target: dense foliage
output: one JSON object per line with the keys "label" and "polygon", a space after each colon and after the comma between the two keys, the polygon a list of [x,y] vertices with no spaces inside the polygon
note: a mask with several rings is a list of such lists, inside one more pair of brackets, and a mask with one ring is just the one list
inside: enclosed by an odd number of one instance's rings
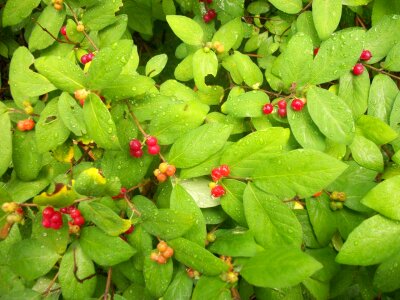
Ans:
{"label": "dense foliage", "polygon": [[253,1],[233,0],[0,0],[0,53],[1,57],[0,150],[0,299],[207,299],[400,299],[400,98],[400,2],[396,0],[265,0]]}

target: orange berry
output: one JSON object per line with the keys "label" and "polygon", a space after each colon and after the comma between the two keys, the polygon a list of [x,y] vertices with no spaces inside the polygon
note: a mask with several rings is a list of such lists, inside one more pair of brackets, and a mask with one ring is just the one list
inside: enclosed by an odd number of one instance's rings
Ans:
{"label": "orange berry", "polygon": [[167,251],[166,250],[168,247],[167,243],[164,241],[160,241],[157,246],[157,249],[161,252]]}
{"label": "orange berry", "polygon": [[167,248],[164,252],[163,251],[161,255],[166,258],[169,258],[173,256],[174,252],[174,251],[171,247],[167,247]]}
{"label": "orange berry", "polygon": [[174,175],[176,171],[176,167],[173,165],[169,165],[166,170],[166,172],[165,172],[167,176],[172,176]]}
{"label": "orange berry", "polygon": [[166,264],[167,262],[167,260],[164,256],[160,255],[159,257],[158,255],[157,263],[162,264]]}
{"label": "orange berry", "polygon": [[28,131],[32,130],[34,128],[35,124],[34,120],[32,119],[26,119],[25,122],[25,130]]}
{"label": "orange berry", "polygon": [[55,9],[59,11],[62,10],[63,6],[62,4],[55,3],[54,6]]}
{"label": "orange berry", "polygon": [[167,176],[165,174],[161,173],[158,175],[157,176],[157,180],[161,183],[166,181],[167,180]]}

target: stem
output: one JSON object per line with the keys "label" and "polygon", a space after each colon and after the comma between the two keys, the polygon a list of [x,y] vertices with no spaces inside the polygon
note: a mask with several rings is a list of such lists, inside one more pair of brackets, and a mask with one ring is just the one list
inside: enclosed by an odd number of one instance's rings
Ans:
{"label": "stem", "polygon": [[262,56],[257,54],[245,53],[244,54],[251,57],[262,58],[264,57]]}
{"label": "stem", "polygon": [[59,272],[57,272],[55,276],[53,278],[49,284],[49,285],[46,289],[42,294],[42,295],[46,297],[51,291],[51,289],[59,275]]}
{"label": "stem", "polygon": [[111,266],[108,270],[107,275],[107,279],[105,291],[103,296],[103,300],[107,300],[109,291],[111,284],[112,270]]}
{"label": "stem", "polygon": [[22,110],[13,108],[9,108],[8,111],[9,112],[11,113],[22,114],[30,116],[39,117],[41,116],[38,114],[32,113],[34,114],[29,114]]}
{"label": "stem", "polygon": [[364,64],[362,64],[366,67],[373,70],[378,72],[389,76],[397,80],[400,80],[400,77],[394,75],[381,69],[371,66],[373,65]]}
{"label": "stem", "polygon": [[307,10],[312,4],[313,1],[312,0],[297,14],[300,14]]}
{"label": "stem", "polygon": [[130,201],[127,197],[125,192],[124,197],[124,198],[127,203],[129,207],[134,213],[140,217],[141,215],[141,214],[136,208]]}
{"label": "stem", "polygon": [[147,138],[149,136],[144,130],[139,121],[133,112],[132,109],[131,105],[128,100],[124,101],[126,102],[128,109],[129,112],[133,119],[139,130],[143,135],[143,136]]}
{"label": "stem", "polygon": [[37,23],[36,19],[32,18],[33,21],[44,31],[48,34],[56,41],[60,43],[64,43],[69,44],[77,45],[77,44],[68,40],[64,41],[56,37],[44,27],[38,22]]}
{"label": "stem", "polygon": [[225,178],[240,180],[238,181],[248,182],[252,182],[252,179],[250,178],[246,178],[235,176],[228,176]]}
{"label": "stem", "polygon": [[78,203],[91,200],[95,198],[96,197],[83,197],[85,198],[81,198],[74,200],[74,203]]}
{"label": "stem", "polygon": [[19,203],[18,205],[22,207],[38,207],[38,205],[33,203]]}
{"label": "stem", "polygon": [[366,30],[366,26],[365,24],[359,15],[356,15],[356,22],[358,22],[364,30],[365,28]]}

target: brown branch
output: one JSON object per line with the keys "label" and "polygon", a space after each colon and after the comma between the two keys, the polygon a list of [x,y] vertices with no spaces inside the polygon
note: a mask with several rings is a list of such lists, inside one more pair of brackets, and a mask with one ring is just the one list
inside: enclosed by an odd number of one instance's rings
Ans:
{"label": "brown branch", "polygon": [[51,291],[51,289],[59,275],[59,272],[57,272],[55,276],[53,278],[49,284],[49,285],[46,289],[42,294],[45,298]]}
{"label": "brown branch", "polygon": [[313,1],[312,0],[297,14],[300,14],[307,10],[309,7],[310,9],[310,5],[311,6]]}
{"label": "brown branch", "polygon": [[74,263],[73,272],[74,276],[79,283],[83,283],[83,282],[92,278],[96,276],[97,274],[95,273],[88,276],[82,279],[79,278],[77,274],[78,270],[77,264],[76,261],[76,250],[74,247],[73,252],[73,257]]}
{"label": "brown branch", "polygon": [[132,109],[131,105],[128,100],[124,101],[126,102],[128,109],[129,112],[135,123],[140,131],[143,135],[144,137],[148,137],[149,136],[144,130],[139,121],[133,112]]}
{"label": "brown branch", "polygon": [[112,270],[111,266],[108,270],[107,274],[107,278],[105,291],[103,296],[103,300],[107,300],[108,299],[108,295],[111,284]]}
{"label": "brown branch", "polygon": [[130,201],[127,196],[125,192],[124,197],[124,198],[129,207],[134,213],[140,217],[141,215],[141,214],[136,208]]}
{"label": "brown branch", "polygon": [[77,44],[68,40],[64,41],[56,37],[44,27],[38,22],[37,22],[35,18],[32,18],[32,19],[35,23],[36,24],[44,31],[48,34],[56,41],[60,43],[64,43],[69,44],[77,45]]}
{"label": "brown branch", "polygon": [[366,67],[375,71],[389,76],[397,80],[400,80],[400,77],[397,76],[383,70],[372,66],[373,65],[364,64],[362,64]]}

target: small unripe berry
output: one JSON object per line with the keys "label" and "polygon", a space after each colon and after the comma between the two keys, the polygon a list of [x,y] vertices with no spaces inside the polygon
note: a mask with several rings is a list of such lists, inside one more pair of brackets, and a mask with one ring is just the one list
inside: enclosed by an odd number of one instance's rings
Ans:
{"label": "small unripe berry", "polygon": [[74,92],[74,96],[76,100],[83,101],[85,101],[87,97],[89,94],[89,92],[85,89],[79,89]]}
{"label": "small unripe berry", "polygon": [[361,75],[364,71],[364,67],[361,63],[357,63],[353,68],[353,74],[357,76]]}
{"label": "small unripe berry", "polygon": [[215,182],[210,182],[209,184],[209,188],[212,189],[217,185]]}
{"label": "small unripe berry", "polygon": [[23,216],[18,214],[12,213],[7,216],[6,220],[8,224],[12,224],[21,222],[23,218]]}
{"label": "small unripe berry", "polygon": [[157,253],[153,252],[152,252],[150,256],[150,259],[154,261],[157,261],[159,256]]}
{"label": "small unripe berry", "polygon": [[168,247],[167,243],[164,241],[160,241],[157,246],[157,248],[160,252],[164,252]]}
{"label": "small unripe berry", "polygon": [[368,61],[372,56],[371,52],[368,50],[363,50],[360,56],[360,59],[364,61]]}
{"label": "small unripe berry", "polygon": [[153,136],[149,136],[146,140],[146,145],[149,146],[154,146],[158,144],[158,142],[157,138]]}
{"label": "small unripe berry", "polygon": [[165,173],[167,169],[168,165],[169,167],[168,163],[164,162],[159,164],[159,169],[161,173]]}
{"label": "small unripe berry", "polygon": [[159,169],[155,169],[153,172],[154,176],[156,177],[160,174],[162,173]]}
{"label": "small unripe berry", "polygon": [[70,226],[69,224],[69,233],[74,234],[76,234],[80,232],[80,226],[71,224]]}
{"label": "small unripe berry", "polygon": [[166,170],[165,174],[168,176],[172,176],[174,175],[176,171],[176,167],[173,165],[169,165]]}
{"label": "small unripe berry", "polygon": [[211,243],[215,241],[216,240],[216,236],[215,233],[211,232],[209,233],[208,233],[206,238],[208,242],[212,242]]}
{"label": "small unripe berry", "polygon": [[291,103],[291,108],[296,111],[301,111],[303,108],[305,104],[301,99],[296,99],[298,98],[294,99]]}
{"label": "small unripe berry", "polygon": [[165,251],[162,252],[162,255],[163,257],[168,259],[169,258],[173,256],[174,252],[174,251],[171,247],[167,247]]}
{"label": "small unripe berry", "polygon": [[264,105],[262,109],[263,113],[266,114],[271,114],[274,110],[274,108],[272,104],[268,103]]}
{"label": "small unripe berry", "polygon": [[160,147],[157,143],[156,145],[150,146],[148,146],[148,153],[151,155],[155,155],[159,154],[160,150]]}
{"label": "small unripe berry", "polygon": [[24,109],[25,113],[29,114],[29,115],[33,114],[34,110],[32,106],[28,105],[30,106],[26,106]]}
{"label": "small unripe berry", "polygon": [[78,22],[78,24],[76,28],[77,31],[79,32],[83,32],[85,29],[84,25],[80,22]]}
{"label": "small unripe berry", "polygon": [[62,10],[63,6],[62,4],[55,3],[54,6],[55,9],[59,11]]}
{"label": "small unripe berry", "polygon": [[236,272],[228,272],[226,276],[226,281],[230,283],[236,283],[238,280],[238,276]]}
{"label": "small unripe berry", "polygon": [[8,213],[13,212],[18,208],[18,204],[14,202],[6,202],[2,204],[2,209],[3,211]]}

